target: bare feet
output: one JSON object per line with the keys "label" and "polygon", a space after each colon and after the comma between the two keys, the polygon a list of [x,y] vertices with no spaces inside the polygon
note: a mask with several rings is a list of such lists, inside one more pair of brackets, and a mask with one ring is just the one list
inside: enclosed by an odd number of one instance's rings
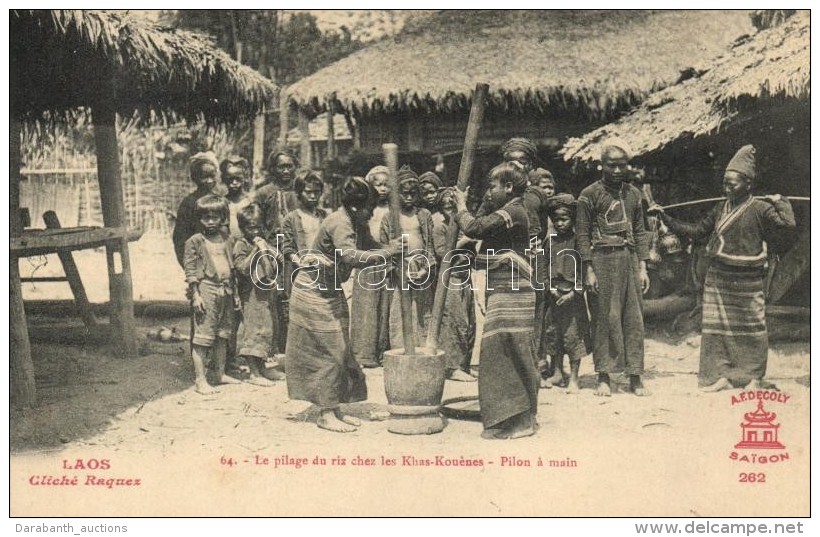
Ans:
{"label": "bare feet", "polygon": [[268,379],[260,376],[253,375],[248,378],[246,382],[253,385],[265,387],[272,387],[276,385],[275,383]]}
{"label": "bare feet", "polygon": [[323,409],[317,420],[317,426],[323,429],[335,432],[345,433],[350,432],[355,432],[358,428],[355,426],[347,423],[337,418],[335,414],[336,409]]}
{"label": "bare feet", "polygon": [[261,375],[266,379],[270,381],[278,381],[286,379],[286,374],[276,369],[272,368],[269,368],[261,370]]}
{"label": "bare feet", "polygon": [[732,387],[730,382],[726,378],[722,377],[720,379],[711,385],[701,388],[701,391],[705,393],[711,393],[718,392],[724,390],[731,389]]}
{"label": "bare feet", "polygon": [[214,394],[220,391],[206,382],[199,382],[195,384],[195,391],[202,395],[209,395]]}
{"label": "bare feet", "polygon": [[556,369],[552,376],[545,380],[549,383],[549,387],[555,386],[559,386],[559,387],[564,385],[564,372],[557,368]]}
{"label": "bare feet", "polygon": [[506,430],[499,428],[489,428],[484,430],[483,430],[481,434],[481,438],[490,440],[495,439],[505,439]]}
{"label": "bare feet", "polygon": [[610,380],[609,375],[601,372],[598,376],[598,386],[595,392],[595,395],[601,397],[610,397],[612,393],[610,385]]}
{"label": "bare feet", "polygon": [[343,414],[340,408],[334,409],[334,416],[339,420],[347,424],[355,427],[359,427],[363,423],[359,419],[352,416]]}
{"label": "bare feet", "polygon": [[242,381],[234,378],[232,376],[225,374],[224,374],[220,377],[219,382],[219,384],[242,384]]}
{"label": "bare feet", "polygon": [[478,380],[468,373],[460,369],[454,369],[448,374],[447,379],[452,381],[467,382],[475,382]]}
{"label": "bare feet", "polygon": [[763,387],[762,381],[759,379],[752,379],[745,387],[746,390],[753,390],[762,389]]}
{"label": "bare feet", "polygon": [[569,380],[566,391],[566,393],[571,394],[576,394],[580,392],[579,382],[577,378],[571,377]]}
{"label": "bare feet", "polygon": [[637,396],[648,396],[652,393],[643,386],[642,381],[640,375],[629,375],[629,391]]}

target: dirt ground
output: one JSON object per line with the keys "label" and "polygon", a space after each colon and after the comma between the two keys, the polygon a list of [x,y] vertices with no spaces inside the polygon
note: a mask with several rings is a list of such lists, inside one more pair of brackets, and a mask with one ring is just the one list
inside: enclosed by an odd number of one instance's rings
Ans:
{"label": "dirt ground", "polygon": [[[117,346],[106,327],[88,333],[78,321],[31,315],[30,319],[39,406],[10,412],[11,514],[17,516],[268,515],[272,516],[359,515],[725,516],[806,516],[809,512],[809,343],[779,343],[770,349],[768,377],[789,400],[766,403],[766,410],[775,413],[784,450],[756,452],[768,462],[731,460],[739,441],[744,414],[756,410],[756,401],[739,402],[741,389],[706,395],[697,391],[698,338],[675,338],[658,327],[649,327],[646,343],[646,384],[654,395],[642,399],[621,390],[610,398],[595,398],[591,356],[582,362],[581,394],[571,395],[560,388],[540,391],[538,417],[541,427],[536,436],[513,441],[482,441],[479,422],[450,419],[442,434],[414,436],[395,435],[388,431],[389,421],[374,419],[386,409],[382,369],[366,369],[369,400],[347,406],[348,412],[365,420],[358,432],[338,435],[315,427],[316,413],[307,403],[289,400],[284,381],[269,389],[246,384],[223,386],[219,394],[203,397],[193,392],[193,372],[186,343],[160,343],[143,338],[138,358],[117,358]],[[139,318],[141,336],[157,325],[175,326],[187,333],[187,318]],[[140,277],[140,287],[171,296],[180,280]],[[79,487],[38,486],[38,476],[79,477]],[[447,382],[444,398],[477,394],[477,384]],[[93,486],[94,477],[140,479],[140,486]],[[88,469],[90,459],[109,461],[107,469]],[[773,453],[787,453],[788,459],[770,462]],[[138,256],[134,265],[152,262]]]}

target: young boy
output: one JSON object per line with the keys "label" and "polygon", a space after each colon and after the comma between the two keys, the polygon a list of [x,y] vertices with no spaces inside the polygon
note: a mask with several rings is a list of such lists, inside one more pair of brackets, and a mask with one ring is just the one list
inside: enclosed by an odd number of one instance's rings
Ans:
{"label": "young boy", "polygon": [[217,391],[206,379],[205,362],[213,362],[215,384],[240,382],[225,374],[225,367],[227,343],[234,328],[235,304],[236,292],[233,278],[232,241],[224,232],[223,227],[228,218],[228,205],[225,198],[212,194],[197,199],[195,214],[199,221],[202,231],[193,235],[185,242],[183,266],[191,300],[193,321],[192,358],[194,364],[196,391],[201,394],[211,394]]}
{"label": "young boy", "polygon": [[182,200],[177,210],[176,220],[172,237],[175,253],[179,264],[183,266],[183,257],[186,241],[192,236],[199,231],[199,218],[195,215],[197,200],[204,196],[213,192],[217,183],[218,163],[215,156],[212,152],[200,152],[191,157],[189,164],[189,170],[191,181],[195,183],[197,188]]}
{"label": "young boy", "polygon": [[247,189],[249,183],[250,167],[247,160],[236,155],[232,155],[222,160],[220,164],[220,174],[223,183],[227,189],[225,196],[228,201],[230,216],[228,230],[231,236],[235,239],[240,239],[243,235],[239,227],[237,217],[240,211],[251,202],[251,198],[248,196]]}
{"label": "young boy", "polygon": [[[406,250],[410,288],[413,305],[413,325],[415,329],[417,342],[425,342],[429,317],[432,311],[433,289],[435,261],[433,237],[433,223],[430,211],[419,207],[419,178],[406,164],[398,171],[398,185],[401,204],[400,221],[400,234],[407,236]],[[390,344],[391,348],[403,348],[402,316],[395,293],[399,292],[401,286],[397,271],[393,273],[395,291],[390,305],[389,322]],[[389,215],[385,215],[381,225],[380,243],[388,244],[393,236],[392,222]]]}
{"label": "young boy", "polygon": [[489,439],[515,439],[535,434],[539,376],[536,368],[533,335],[533,319],[535,308],[535,294],[531,285],[532,269],[526,254],[529,244],[528,216],[520,198],[527,186],[527,174],[518,162],[506,162],[490,170],[488,187],[483,207],[492,212],[476,218],[467,211],[467,194],[457,190],[455,196],[457,210],[456,221],[466,236],[482,240],[476,266],[487,270],[486,305],[486,317],[480,351],[479,399],[484,430],[481,437]]}
{"label": "young boy", "polygon": [[[351,316],[358,321],[350,325],[351,350],[354,358],[359,365],[365,368],[379,367],[382,353],[389,348],[388,331],[390,295],[381,283],[386,282],[386,270],[371,266],[355,270],[352,280]],[[390,189],[388,183],[389,169],[385,166],[376,166],[367,173],[365,179],[375,194],[374,206],[368,224],[370,238],[380,237],[381,224],[389,210],[388,198]]]}
{"label": "young boy", "polygon": [[546,342],[547,352],[553,361],[551,368],[554,372],[551,385],[556,377],[564,381],[563,356],[568,354],[570,365],[570,376],[566,393],[577,393],[579,389],[578,375],[581,359],[589,353],[589,331],[587,314],[583,296],[582,266],[580,256],[576,249],[574,229],[575,214],[577,203],[571,194],[561,194],[551,198],[547,207],[548,213],[555,229],[555,233],[548,237],[549,265],[550,280],[547,314],[547,323],[554,328],[548,333]]}
{"label": "young boy", "polygon": [[264,238],[264,213],[256,203],[251,203],[241,210],[237,218],[243,237],[237,240],[233,248],[233,259],[237,272],[239,283],[239,291],[243,306],[243,318],[242,329],[238,338],[238,354],[243,358],[250,371],[248,383],[267,387],[273,385],[272,380],[280,380],[285,377],[281,372],[266,367],[265,362],[276,353],[274,342],[278,327],[279,319],[275,309],[276,280],[281,257],[278,251],[270,246]]}

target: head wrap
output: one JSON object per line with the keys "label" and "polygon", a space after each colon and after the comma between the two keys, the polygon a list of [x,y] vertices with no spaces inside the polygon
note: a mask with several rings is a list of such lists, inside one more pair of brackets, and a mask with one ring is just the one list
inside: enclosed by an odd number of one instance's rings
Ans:
{"label": "head wrap", "polygon": [[383,165],[379,165],[374,167],[370,169],[366,175],[366,181],[371,184],[375,179],[376,175],[383,174],[389,176],[390,172],[388,167]]}
{"label": "head wrap", "polygon": [[403,184],[407,182],[412,182],[418,184],[419,180],[418,176],[410,167],[410,166],[405,164],[398,170],[397,177],[397,181],[399,185]]}
{"label": "head wrap", "polygon": [[610,149],[615,149],[619,150],[626,155],[628,159],[631,159],[633,154],[631,149],[627,142],[622,139],[618,137],[611,137],[604,141],[602,146],[601,157],[601,161]]}
{"label": "head wrap", "polygon": [[514,151],[522,151],[527,155],[532,163],[535,163],[537,156],[537,148],[531,140],[519,137],[515,137],[510,139],[502,145],[501,150],[502,158],[508,153]]}
{"label": "head wrap", "polygon": [[215,170],[219,170],[219,163],[215,155],[212,151],[200,152],[189,158],[189,167],[192,173],[194,169],[200,170],[204,164],[209,164],[213,166]]}
{"label": "head wrap", "polygon": [[553,214],[557,209],[569,209],[572,215],[575,213],[577,206],[577,202],[571,194],[563,193],[551,197],[547,200],[546,207],[549,215]]}
{"label": "head wrap", "polygon": [[429,183],[434,185],[437,189],[441,189],[443,185],[440,178],[434,172],[428,171],[419,176],[419,183]]}
{"label": "head wrap", "polygon": [[746,145],[739,149],[727,166],[726,171],[733,171],[738,173],[749,179],[756,179],[756,165],[755,148],[751,145]]}
{"label": "head wrap", "polygon": [[341,200],[343,205],[347,207],[354,206],[361,206],[373,197],[373,193],[372,188],[366,180],[360,177],[355,176],[348,179],[342,187],[342,196]]}

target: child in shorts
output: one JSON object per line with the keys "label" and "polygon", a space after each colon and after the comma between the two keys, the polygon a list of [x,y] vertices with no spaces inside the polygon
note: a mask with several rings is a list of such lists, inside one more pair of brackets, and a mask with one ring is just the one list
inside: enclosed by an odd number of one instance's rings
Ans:
{"label": "child in shorts", "polygon": [[213,364],[214,384],[238,383],[239,381],[225,374],[227,344],[234,328],[234,321],[237,298],[234,282],[232,254],[232,239],[223,231],[228,218],[228,204],[226,199],[218,195],[210,194],[197,199],[195,213],[202,229],[185,242],[183,265],[192,308],[193,328],[191,352],[195,373],[195,390],[201,394],[211,394],[218,391],[208,382],[205,367],[209,361]]}

